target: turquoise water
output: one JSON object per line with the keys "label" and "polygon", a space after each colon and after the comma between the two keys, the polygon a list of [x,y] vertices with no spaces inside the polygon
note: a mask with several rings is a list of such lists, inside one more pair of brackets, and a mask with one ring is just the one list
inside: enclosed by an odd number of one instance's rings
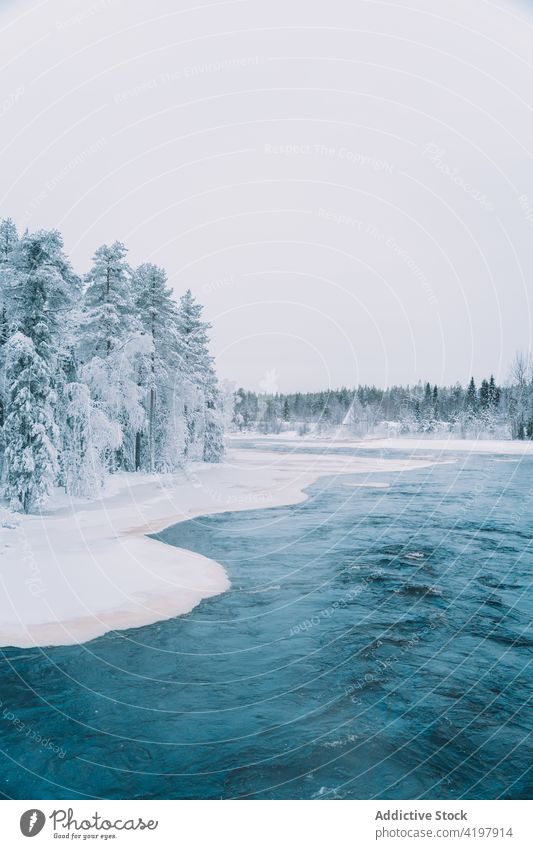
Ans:
{"label": "turquoise water", "polygon": [[[533,460],[459,455],[454,464],[403,473],[323,478],[308,490],[310,497],[303,505],[213,516],[172,526],[159,536],[164,542],[196,550],[221,562],[230,574],[232,590],[202,603],[189,615],[139,629],[114,633],[80,646],[36,650],[4,649],[0,671],[0,790],[4,797],[21,798],[530,798],[532,793],[532,682]],[[388,484],[388,488],[347,486],[360,482]]]}

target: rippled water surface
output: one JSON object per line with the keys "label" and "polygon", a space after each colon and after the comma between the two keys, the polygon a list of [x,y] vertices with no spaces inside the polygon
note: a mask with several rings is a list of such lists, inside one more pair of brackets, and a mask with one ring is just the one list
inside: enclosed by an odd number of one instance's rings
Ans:
{"label": "rippled water surface", "polygon": [[322,479],[309,489],[309,499],[302,505],[214,516],[173,526],[159,536],[168,543],[196,550],[223,563],[232,581],[231,591],[202,603],[189,615],[144,628],[115,633],[81,646],[40,650],[4,649],[0,675],[0,791],[9,798],[141,797],[150,798],[461,798],[531,797],[532,789],[532,676],[533,459],[458,455],[455,463],[399,474],[354,475]]}

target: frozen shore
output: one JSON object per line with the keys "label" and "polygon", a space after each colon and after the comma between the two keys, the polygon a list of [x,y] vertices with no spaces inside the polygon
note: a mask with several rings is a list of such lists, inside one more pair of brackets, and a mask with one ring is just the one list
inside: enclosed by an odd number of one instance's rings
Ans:
{"label": "frozen shore", "polygon": [[300,436],[295,432],[289,432],[266,436],[256,433],[233,434],[231,440],[236,443],[246,441],[259,443],[266,449],[273,444],[281,443],[287,446],[287,450],[307,447],[322,448],[325,452],[329,449],[346,448],[369,450],[411,452],[425,450],[437,454],[441,452],[476,453],[486,453],[519,456],[533,456],[533,441],[527,441],[495,439],[462,439],[451,436],[434,438],[424,435],[398,436],[388,437],[341,438],[328,435],[320,436],[314,435]]}
{"label": "frozen shore", "polygon": [[[222,566],[198,554],[167,545],[146,536],[174,523],[213,513],[261,508],[296,503],[306,498],[303,490],[321,476],[357,473],[361,475],[378,471],[401,472],[447,460],[438,454],[444,449],[425,440],[421,448],[435,450],[433,457],[384,458],[378,450],[375,456],[360,457],[326,451],[322,454],[294,452],[295,442],[286,445],[286,451],[270,451],[267,439],[253,450],[231,448],[225,463],[218,465],[192,464],[186,471],[170,476],[123,474],[114,476],[102,496],[95,501],[67,500],[60,494],[40,516],[0,515],[0,645],[24,647],[74,644],[86,641],[110,631],[141,626],[189,612],[202,600],[228,590],[230,583]],[[517,453],[508,442],[491,449],[498,453]],[[379,449],[382,445],[365,443],[363,447]],[[387,440],[386,447],[405,447]],[[461,450],[449,443],[447,450]],[[319,443],[304,442],[311,448]]]}

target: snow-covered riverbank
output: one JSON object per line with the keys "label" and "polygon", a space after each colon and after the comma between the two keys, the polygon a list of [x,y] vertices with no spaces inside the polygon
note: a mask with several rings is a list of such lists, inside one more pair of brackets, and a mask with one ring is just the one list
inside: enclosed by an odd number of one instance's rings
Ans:
{"label": "snow-covered riverbank", "polygon": [[369,450],[413,452],[422,450],[430,451],[434,454],[441,452],[482,453],[529,456],[533,454],[533,441],[493,439],[462,439],[451,436],[435,438],[425,435],[400,436],[396,437],[365,437],[360,439],[334,438],[328,435],[319,436],[315,435],[301,436],[291,431],[268,436],[258,433],[247,432],[231,435],[230,440],[236,444],[246,441],[258,443],[266,447],[280,443],[287,446],[287,451],[291,448],[320,448],[325,451],[329,449],[348,448]]}
{"label": "snow-covered riverbank", "polygon": [[[70,644],[95,638],[109,631],[140,626],[188,612],[203,599],[224,592],[231,585],[222,566],[195,553],[169,546],[145,536],[179,521],[217,512],[263,508],[297,502],[305,498],[303,490],[321,476],[354,473],[364,474],[379,471],[398,473],[448,459],[437,455],[443,448],[424,440],[423,449],[436,448],[434,457],[384,458],[377,451],[375,456],[359,457],[327,451],[323,454],[293,452],[294,442],[287,446],[287,452],[269,451],[267,442],[253,450],[231,449],[225,463],[218,465],[194,464],[180,474],[165,476],[126,474],[114,476],[101,498],[91,502],[68,502],[60,495],[40,516],[3,516],[4,527],[0,527],[1,584],[0,613],[0,645],[21,646]],[[495,445],[493,451],[515,454],[515,442]],[[448,449],[458,450],[455,441]],[[387,448],[397,447],[387,440]]]}

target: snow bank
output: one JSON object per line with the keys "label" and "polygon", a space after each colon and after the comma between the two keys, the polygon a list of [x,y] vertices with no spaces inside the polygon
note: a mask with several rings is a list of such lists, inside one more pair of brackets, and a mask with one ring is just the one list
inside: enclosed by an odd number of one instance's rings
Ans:
{"label": "snow bank", "polygon": [[260,444],[267,448],[275,444],[286,445],[288,451],[291,448],[320,447],[325,450],[334,450],[341,447],[366,450],[370,449],[408,452],[422,450],[437,452],[490,453],[506,455],[517,455],[528,456],[533,455],[533,440],[463,439],[451,436],[439,439],[424,435],[418,435],[398,437],[367,437],[360,439],[336,438],[313,435],[302,437],[294,432],[266,436],[257,433],[245,432],[247,433],[231,434],[230,441],[237,443],[247,441]]}
{"label": "snow bank", "polygon": [[58,495],[50,509],[38,516],[23,516],[4,522],[0,530],[0,644],[23,647],[74,644],[92,639],[109,631],[141,626],[191,611],[201,600],[228,590],[230,583],[222,566],[198,554],[170,546],[145,536],[180,521],[217,512],[254,509],[299,502],[307,497],[302,491],[321,475],[400,471],[432,465],[427,459],[398,460],[327,454],[284,453],[260,450],[231,450],[224,465],[193,464],[184,472],[173,476],[114,475],[103,497],[91,502],[68,501]]}

